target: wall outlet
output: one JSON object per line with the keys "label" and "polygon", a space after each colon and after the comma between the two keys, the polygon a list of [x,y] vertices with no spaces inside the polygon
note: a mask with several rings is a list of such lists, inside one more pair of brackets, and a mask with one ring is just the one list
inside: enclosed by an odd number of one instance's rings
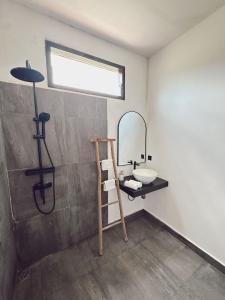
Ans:
{"label": "wall outlet", "polygon": [[150,155],[148,155],[148,160],[152,160],[152,156]]}

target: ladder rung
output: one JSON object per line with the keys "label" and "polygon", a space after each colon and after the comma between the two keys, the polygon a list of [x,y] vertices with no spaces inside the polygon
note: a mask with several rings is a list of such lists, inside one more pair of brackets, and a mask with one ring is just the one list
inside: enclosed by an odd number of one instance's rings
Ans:
{"label": "ladder rung", "polygon": [[102,207],[104,207],[117,203],[119,203],[118,199],[117,201],[115,201],[102,205]]}
{"label": "ladder rung", "polygon": [[104,231],[110,228],[122,223],[122,221],[121,220],[113,222],[102,228],[103,232]]}
{"label": "ladder rung", "polygon": [[[120,180],[117,178],[111,178],[114,179],[116,181]],[[103,184],[104,184],[104,180],[103,182],[100,183]]]}

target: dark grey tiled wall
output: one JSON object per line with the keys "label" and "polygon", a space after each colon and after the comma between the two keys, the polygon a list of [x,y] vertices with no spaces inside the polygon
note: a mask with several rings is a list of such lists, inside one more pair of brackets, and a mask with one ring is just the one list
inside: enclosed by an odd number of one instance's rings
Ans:
{"label": "dark grey tiled wall", "polygon": [[0,120],[0,299],[5,300],[11,299],[13,289],[14,281],[14,277],[16,269],[16,255],[14,237],[12,226],[10,204],[7,175],[6,162],[4,148],[4,143],[3,139],[1,119]]}
{"label": "dark grey tiled wall", "polygon": [[[97,136],[107,136],[107,103],[106,99],[47,89],[37,89],[39,112],[45,111],[51,113],[51,119],[46,125],[47,143],[56,168],[56,209],[50,216],[40,215],[35,206],[32,196],[32,185],[39,179],[35,176],[26,177],[23,171],[27,168],[37,167],[37,153],[36,144],[32,137],[34,133],[34,122],[32,121],[34,112],[33,104],[32,87],[0,82],[0,105],[5,144],[10,190],[14,217],[16,221],[16,244],[21,266],[25,267],[50,253],[60,250],[89,236],[97,231],[97,182],[94,145],[90,142],[90,138]],[[102,158],[107,158],[107,146],[105,145],[101,148]],[[50,193],[44,209],[51,206],[52,195]],[[47,157],[44,152],[44,163],[49,165]],[[108,214],[105,210],[105,220]]]}

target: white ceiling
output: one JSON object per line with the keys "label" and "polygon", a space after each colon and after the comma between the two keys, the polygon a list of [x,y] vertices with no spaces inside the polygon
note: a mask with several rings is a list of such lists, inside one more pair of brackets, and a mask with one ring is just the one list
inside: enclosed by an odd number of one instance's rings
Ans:
{"label": "white ceiling", "polygon": [[81,29],[94,35],[148,57],[155,52],[198,23],[212,13],[217,9],[225,4],[225,0],[15,0],[18,2],[42,13],[53,17],[65,23]]}

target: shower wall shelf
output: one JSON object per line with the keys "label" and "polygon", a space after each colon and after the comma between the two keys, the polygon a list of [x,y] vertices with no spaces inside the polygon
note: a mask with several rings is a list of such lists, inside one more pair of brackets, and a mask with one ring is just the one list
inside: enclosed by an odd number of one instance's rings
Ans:
{"label": "shower wall shelf", "polygon": [[[130,196],[134,198],[141,196],[143,196],[147,194],[163,188],[168,187],[168,183],[169,184],[167,180],[157,177],[154,181],[149,184],[146,184],[142,186],[143,187],[137,190],[134,190],[125,186],[123,182],[120,182],[120,189],[124,192],[128,194]],[[136,179],[132,176],[127,176],[126,175],[125,180],[129,180],[131,179],[135,180]]]}

